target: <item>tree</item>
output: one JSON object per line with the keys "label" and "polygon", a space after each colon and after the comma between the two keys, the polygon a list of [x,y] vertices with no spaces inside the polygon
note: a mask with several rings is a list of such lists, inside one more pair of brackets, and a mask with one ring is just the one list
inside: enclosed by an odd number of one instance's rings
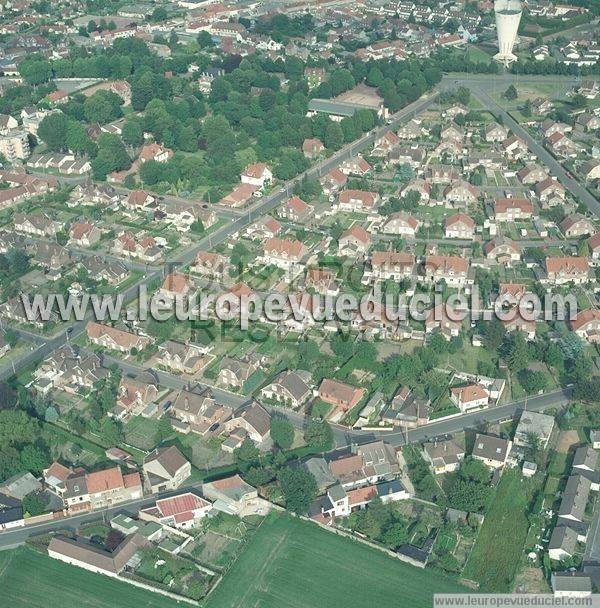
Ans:
{"label": "tree", "polygon": [[122,115],[121,107],[122,101],[121,97],[111,91],[103,90],[99,90],[85,100],[84,105],[84,111],[85,117],[88,122],[104,124],[116,119]]}
{"label": "tree", "polygon": [[334,150],[341,148],[344,142],[344,134],[341,127],[338,122],[331,121],[327,126],[325,133],[323,137],[323,143],[325,147]]}
{"label": "tree", "polygon": [[294,439],[294,427],[287,419],[282,416],[274,416],[271,418],[270,435],[275,444],[282,449],[287,450],[292,446]]}
{"label": "tree", "polygon": [[121,136],[126,145],[139,147],[143,142],[143,129],[140,120],[133,118],[128,118],[123,127]]}
{"label": "tree", "polygon": [[522,333],[517,331],[511,338],[507,351],[507,362],[510,372],[517,373],[526,368],[530,360],[530,354],[528,345]]}
{"label": "tree", "polygon": [[333,432],[331,427],[327,421],[318,419],[311,419],[307,424],[304,431],[304,439],[307,443],[309,445],[322,451],[327,451],[331,448],[333,441]]}
{"label": "tree", "polygon": [[62,112],[58,112],[45,116],[39,124],[37,135],[47,146],[50,150],[57,151],[64,151],[67,147],[66,140],[70,120]]}
{"label": "tree", "polygon": [[254,443],[249,437],[246,437],[240,446],[234,450],[233,454],[236,463],[243,469],[248,468],[252,465],[258,463],[260,454],[259,450]]}
{"label": "tree", "polygon": [[168,14],[165,8],[163,7],[156,7],[150,16],[150,20],[154,22],[159,22],[166,21],[168,18]]}
{"label": "tree", "polygon": [[383,533],[383,540],[386,546],[394,550],[408,541],[409,537],[407,526],[402,522],[395,522]]}
{"label": "tree", "polygon": [[119,423],[108,417],[105,417],[101,424],[100,431],[101,435],[107,443],[111,445],[115,445],[119,444],[122,440],[122,429]]}
{"label": "tree", "polygon": [[170,437],[173,433],[173,427],[170,418],[167,416],[162,416],[159,421],[157,426],[155,444],[159,444]]}
{"label": "tree", "polygon": [[515,86],[511,84],[504,93],[504,96],[507,100],[512,101],[518,98],[518,92]]}
{"label": "tree", "polygon": [[35,475],[39,475],[48,464],[46,456],[42,450],[34,445],[27,445],[22,449],[20,458],[23,468],[29,471]]}
{"label": "tree", "polygon": [[28,416],[26,412],[18,410],[2,410],[0,413],[0,446],[20,447],[24,445],[33,443],[39,437],[39,426],[36,420]]}
{"label": "tree", "polygon": [[302,515],[307,513],[311,504],[316,496],[318,489],[317,483],[313,475],[306,469],[286,467],[279,471],[277,476],[286,504],[286,508],[295,513]]}
{"label": "tree", "polygon": [[548,376],[542,371],[535,371],[527,369],[523,369],[518,373],[518,378],[521,385],[527,394],[536,394],[548,387]]}
{"label": "tree", "polygon": [[214,42],[210,33],[204,30],[198,34],[197,39],[198,46],[202,49],[214,46]]}
{"label": "tree", "polygon": [[69,121],[66,134],[65,141],[66,147],[76,155],[85,154],[89,154],[94,147],[93,143],[87,133],[84,126],[80,123],[75,121]]}
{"label": "tree", "polygon": [[22,504],[23,512],[29,514],[29,516],[34,517],[43,514],[46,510],[47,503],[40,496],[36,494],[29,494],[22,499]]}
{"label": "tree", "polygon": [[32,57],[24,60],[19,65],[19,71],[21,75],[26,83],[35,86],[48,82],[52,77],[52,64],[38,55]]}
{"label": "tree", "polygon": [[487,484],[490,478],[490,474],[489,470],[481,461],[474,458],[467,458],[461,465],[459,471],[459,477],[464,480],[483,484]]}
{"label": "tree", "polygon": [[491,494],[491,486],[485,485],[464,480],[459,478],[455,482],[448,492],[448,502],[453,508],[470,512],[481,512],[486,510]]}

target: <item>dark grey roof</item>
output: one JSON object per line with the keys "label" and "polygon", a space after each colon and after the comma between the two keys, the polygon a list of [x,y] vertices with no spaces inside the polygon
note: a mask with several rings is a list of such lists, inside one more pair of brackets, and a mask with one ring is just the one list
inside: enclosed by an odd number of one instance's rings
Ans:
{"label": "dark grey roof", "polygon": [[559,510],[559,515],[564,517],[569,516],[577,520],[582,520],[585,510],[586,505],[588,500],[591,487],[591,482],[580,474],[570,475],[564,491]]}
{"label": "dark grey roof", "polygon": [[548,547],[550,550],[555,549],[561,549],[570,555],[573,555],[577,542],[577,532],[572,528],[561,525],[555,527],[551,536]]}
{"label": "dark grey roof", "polygon": [[0,524],[5,524],[23,519],[23,511],[21,501],[17,499],[2,493],[0,493]]}
{"label": "dark grey roof", "polygon": [[338,115],[348,117],[352,117],[357,110],[357,106],[349,103],[337,102],[331,100],[314,98],[309,101],[308,110],[312,111]]}
{"label": "dark grey roof", "polygon": [[590,446],[582,446],[576,450],[572,466],[575,468],[584,468],[592,470],[590,471],[595,471],[598,459],[598,453]]}

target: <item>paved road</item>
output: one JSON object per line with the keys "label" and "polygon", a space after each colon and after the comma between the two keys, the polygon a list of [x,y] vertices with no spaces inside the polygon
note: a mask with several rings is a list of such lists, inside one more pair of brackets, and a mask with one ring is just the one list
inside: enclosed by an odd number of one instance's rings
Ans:
{"label": "paved road", "polygon": [[511,129],[514,134],[522,138],[527,144],[530,150],[535,153],[543,164],[549,167],[551,174],[557,177],[564,187],[573,195],[586,205],[591,212],[600,217],[600,202],[578,181],[569,177],[559,161],[554,158],[534,137],[512,118],[509,113],[496,102],[480,84],[472,83],[471,88],[473,95],[496,116],[501,116],[505,126]]}

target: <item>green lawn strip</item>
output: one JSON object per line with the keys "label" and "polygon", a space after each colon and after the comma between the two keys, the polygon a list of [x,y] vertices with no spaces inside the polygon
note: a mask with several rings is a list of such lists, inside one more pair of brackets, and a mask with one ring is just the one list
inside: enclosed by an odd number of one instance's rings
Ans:
{"label": "green lawn strip", "polygon": [[52,606],[60,606],[64,608],[115,608],[119,607],[170,608],[176,603],[171,599],[105,576],[89,572],[53,559],[30,548],[24,547],[16,550],[0,554],[0,604],[14,608],[48,608]]}
{"label": "green lawn strip", "polygon": [[387,556],[383,553],[354,540],[336,535],[321,529],[315,525],[281,513],[272,513],[264,522],[239,558],[206,602],[208,608],[241,608],[246,606],[305,608],[342,605],[346,608],[363,608],[367,606],[404,606],[414,608],[431,607],[433,593],[449,593],[465,591],[455,581],[429,569],[421,570]]}
{"label": "green lawn strip", "polygon": [[478,582],[482,592],[509,593],[520,562],[529,525],[527,517],[528,509],[528,481],[522,478],[519,470],[505,470],[499,483],[470,557],[465,568],[464,577]]}

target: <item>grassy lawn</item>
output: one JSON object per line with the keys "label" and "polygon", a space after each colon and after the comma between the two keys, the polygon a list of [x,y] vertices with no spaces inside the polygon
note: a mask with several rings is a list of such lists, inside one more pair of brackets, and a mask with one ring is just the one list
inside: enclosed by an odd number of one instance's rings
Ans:
{"label": "grassy lawn", "polygon": [[[431,606],[433,592],[459,592],[464,589],[452,580],[430,570],[421,570],[388,557],[376,550],[362,544],[320,529],[315,525],[281,514],[272,514],[265,520],[248,546],[221,583],[209,597],[207,603],[208,608],[232,608],[254,606],[279,608],[283,606],[297,608],[320,608],[324,606],[345,606],[345,608],[400,605],[415,608]],[[399,583],[402,591],[399,599]]]}
{"label": "grassy lawn", "polygon": [[521,476],[519,470],[506,470],[500,481],[472,552],[464,571],[465,578],[479,582],[481,592],[510,593],[514,579],[521,560],[523,549],[529,526],[527,518],[528,502],[527,482]]}
{"label": "grassy lawn", "polygon": [[64,608],[113,608],[120,607],[169,608],[174,605],[174,601],[166,597],[134,587],[129,584],[65,564],[28,548],[19,549],[0,553],[0,593],[1,605],[16,608],[47,608],[51,606],[60,606]]}

